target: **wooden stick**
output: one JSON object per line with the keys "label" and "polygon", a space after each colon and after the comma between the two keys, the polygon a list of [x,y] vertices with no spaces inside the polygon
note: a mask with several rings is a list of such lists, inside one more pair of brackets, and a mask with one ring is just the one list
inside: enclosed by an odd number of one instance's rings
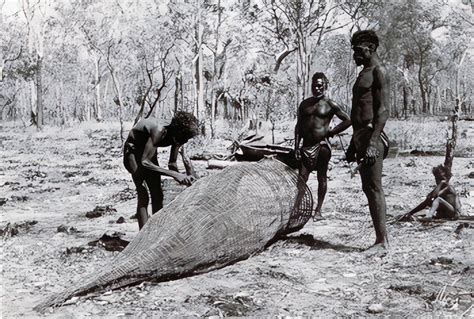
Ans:
{"label": "wooden stick", "polygon": [[207,168],[212,169],[222,169],[226,167],[239,164],[239,162],[230,161],[216,160],[208,160],[208,164]]}

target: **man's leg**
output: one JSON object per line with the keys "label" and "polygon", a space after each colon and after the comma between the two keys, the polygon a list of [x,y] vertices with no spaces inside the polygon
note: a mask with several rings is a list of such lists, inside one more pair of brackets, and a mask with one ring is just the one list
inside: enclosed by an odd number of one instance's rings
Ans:
{"label": "man's leg", "polygon": [[[369,208],[376,234],[376,238],[375,245],[381,245],[388,248],[388,241],[386,229],[386,209],[385,196],[382,187],[382,179],[381,181],[383,162],[382,155],[381,155],[372,166],[362,165],[360,172],[362,183],[362,188],[368,200]],[[383,145],[379,143],[378,147],[380,154],[383,154]]]}
{"label": "man's leg", "polygon": [[138,200],[137,205],[136,215],[138,220],[139,228],[140,230],[144,226],[148,219],[148,214],[147,209],[149,201],[148,191],[144,184],[145,181],[142,177],[138,176],[140,174],[133,174],[132,177],[136,187]]}
{"label": "man's leg", "polygon": [[150,176],[146,178],[146,182],[149,188],[150,193],[151,197],[152,207],[152,214],[154,214],[162,208],[163,208],[163,192],[161,182],[161,176],[162,175],[153,173],[154,174],[150,174]]}
{"label": "man's leg", "polygon": [[300,181],[301,179],[305,184],[308,181],[310,173],[310,170],[302,163],[301,162],[301,166],[299,170],[299,176],[301,177]]}
{"label": "man's leg", "polygon": [[318,197],[317,206],[314,215],[314,219],[322,219],[323,217],[321,211],[322,205],[324,201],[327,190],[327,174],[329,161],[331,156],[331,152],[328,146],[322,145],[320,148],[318,156],[316,168],[317,172],[318,186]]}
{"label": "man's leg", "polygon": [[306,183],[309,177],[310,172],[307,168],[304,163],[304,161],[301,161],[300,164],[298,179],[297,184],[297,191],[298,191],[294,206],[296,210],[297,209],[301,206],[301,203],[305,194],[306,187]]}
{"label": "man's leg", "polygon": [[148,218],[147,208],[149,201],[148,192],[144,184],[144,180],[142,172],[140,168],[138,167],[135,156],[131,151],[127,151],[123,159],[124,166],[131,175],[136,188],[137,194],[137,201],[136,216],[138,220],[139,228],[140,230],[146,222]]}

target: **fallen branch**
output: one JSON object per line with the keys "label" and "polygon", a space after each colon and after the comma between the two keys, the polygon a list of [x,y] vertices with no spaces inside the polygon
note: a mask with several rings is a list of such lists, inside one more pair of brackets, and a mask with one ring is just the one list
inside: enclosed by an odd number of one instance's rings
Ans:
{"label": "fallen branch", "polygon": [[232,161],[214,160],[208,160],[208,164],[207,168],[212,169],[221,169],[241,163]]}

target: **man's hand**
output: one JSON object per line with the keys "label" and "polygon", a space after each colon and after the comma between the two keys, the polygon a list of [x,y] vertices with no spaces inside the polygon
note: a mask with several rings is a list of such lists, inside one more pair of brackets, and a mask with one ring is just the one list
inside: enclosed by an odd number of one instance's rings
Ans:
{"label": "man's hand", "polygon": [[178,174],[175,178],[175,179],[179,184],[184,185],[190,186],[195,180],[194,176],[182,174]]}
{"label": "man's hand", "polygon": [[350,145],[346,153],[346,160],[348,163],[355,162],[356,160],[356,153],[354,147],[350,147],[352,146]]}
{"label": "man's hand", "polygon": [[376,161],[376,160],[380,155],[380,153],[375,146],[371,143],[368,147],[366,151],[366,157],[365,155],[367,165],[372,166]]}
{"label": "man's hand", "polygon": [[176,162],[170,162],[168,165],[168,169],[172,171],[179,172],[178,167]]}
{"label": "man's hand", "polygon": [[296,149],[295,152],[295,157],[297,161],[300,161],[301,159],[301,151],[300,149]]}
{"label": "man's hand", "polygon": [[[356,160],[356,149],[352,138],[347,149],[347,150],[345,153],[346,157],[346,161],[349,163],[357,161]],[[344,147],[342,143],[342,138],[341,141],[341,145],[344,150]]]}
{"label": "man's hand", "polygon": [[356,160],[356,154],[353,152],[349,152],[349,150],[346,154],[346,160],[348,163],[355,162]]}

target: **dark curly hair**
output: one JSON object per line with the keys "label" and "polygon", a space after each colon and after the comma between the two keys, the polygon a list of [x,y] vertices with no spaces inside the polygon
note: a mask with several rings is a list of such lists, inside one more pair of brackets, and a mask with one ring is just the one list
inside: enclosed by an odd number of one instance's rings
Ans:
{"label": "dark curly hair", "polygon": [[376,49],[379,45],[379,39],[374,30],[363,30],[355,32],[352,36],[351,41],[351,45],[354,46],[365,42],[374,44]]}
{"label": "dark curly hair", "polygon": [[197,119],[192,113],[181,111],[176,112],[167,128],[173,130],[177,134],[185,138],[191,138],[199,134],[199,124]]}
{"label": "dark curly hair", "polygon": [[451,170],[443,165],[439,165],[435,167],[433,167],[432,172],[436,179],[444,180],[442,179],[449,181],[452,176]]}
{"label": "dark curly hair", "polygon": [[313,74],[312,79],[312,84],[313,86],[317,79],[322,79],[326,90],[328,87],[329,81],[324,73],[320,72],[317,72]]}
{"label": "dark curly hair", "polygon": [[312,77],[312,81],[314,82],[318,79],[322,79],[326,85],[330,82],[329,81],[324,73],[320,72],[315,72],[317,73],[314,73]]}

